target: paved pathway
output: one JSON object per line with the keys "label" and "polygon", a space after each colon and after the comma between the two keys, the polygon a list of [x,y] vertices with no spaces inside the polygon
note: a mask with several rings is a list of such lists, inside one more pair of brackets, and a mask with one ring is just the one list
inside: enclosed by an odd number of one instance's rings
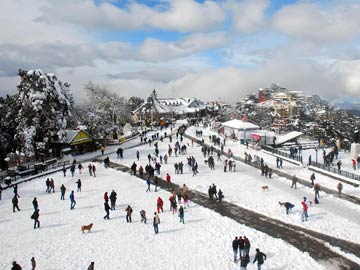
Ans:
{"label": "paved pathway", "polygon": [[[360,265],[333,251],[329,248],[328,243],[332,246],[340,248],[342,251],[351,253],[360,258],[360,245],[313,231],[294,225],[285,223],[281,221],[270,218],[258,213],[227,202],[219,203],[209,200],[207,195],[194,190],[189,192],[189,199],[194,202],[202,206],[210,209],[222,215],[230,218],[240,223],[265,233],[273,237],[282,239],[303,252],[308,252],[312,257],[323,265],[335,267],[341,270],[360,270]],[[130,173],[129,167],[112,162],[110,162],[110,167],[119,170]],[[167,189],[167,182],[163,179],[159,177],[159,187],[165,190]],[[171,183],[175,190],[182,188],[178,185]],[[96,161],[102,162],[102,160],[97,159]]]}

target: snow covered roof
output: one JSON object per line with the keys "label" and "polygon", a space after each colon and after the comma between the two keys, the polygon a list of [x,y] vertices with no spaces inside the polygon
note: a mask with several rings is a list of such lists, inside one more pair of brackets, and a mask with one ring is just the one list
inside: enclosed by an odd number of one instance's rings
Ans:
{"label": "snow covered roof", "polygon": [[245,122],[241,120],[233,119],[235,120],[232,120],[222,123],[221,126],[227,127],[240,130],[255,130],[259,129],[259,126],[256,125],[249,122]]}
{"label": "snow covered roof", "polygon": [[278,145],[282,144],[286,142],[294,139],[304,134],[302,132],[294,131],[293,131],[291,132],[281,136],[277,136],[277,138],[275,144]]}

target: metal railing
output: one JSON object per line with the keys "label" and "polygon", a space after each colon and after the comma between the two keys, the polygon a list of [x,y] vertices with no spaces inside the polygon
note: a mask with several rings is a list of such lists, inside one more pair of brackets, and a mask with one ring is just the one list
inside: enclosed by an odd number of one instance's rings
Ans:
{"label": "metal railing", "polygon": [[260,146],[265,150],[274,154],[296,161],[303,163],[303,159],[301,154],[291,155],[282,151],[275,149],[269,146],[264,145]]}
{"label": "metal railing", "polygon": [[313,161],[312,161],[310,165],[332,173],[337,174],[341,176],[343,176],[350,179],[360,181],[360,175],[352,173],[347,171],[341,170],[339,170],[330,166],[321,163],[317,163]]}

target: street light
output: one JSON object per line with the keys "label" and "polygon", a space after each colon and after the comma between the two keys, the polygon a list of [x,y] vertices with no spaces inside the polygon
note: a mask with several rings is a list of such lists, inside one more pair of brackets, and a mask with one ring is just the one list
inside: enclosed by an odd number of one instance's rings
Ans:
{"label": "street light", "polygon": [[316,166],[318,162],[318,150],[319,149],[315,148],[316,156]]}

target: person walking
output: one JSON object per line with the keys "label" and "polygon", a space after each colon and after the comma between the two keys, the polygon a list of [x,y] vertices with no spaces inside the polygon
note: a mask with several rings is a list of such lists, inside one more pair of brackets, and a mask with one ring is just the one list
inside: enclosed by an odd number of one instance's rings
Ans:
{"label": "person walking", "polygon": [[258,270],[261,270],[261,268],[263,264],[266,259],[266,254],[265,254],[259,250],[259,248],[256,249],[256,254],[254,259],[253,264],[257,261],[257,264]]}
{"label": "person walking", "polygon": [[65,200],[65,196],[66,188],[63,183],[60,188],[61,194],[61,200]]}
{"label": "person walking", "polygon": [[88,267],[87,270],[95,270],[94,266],[94,262],[92,261]]}
{"label": "person walking", "polygon": [[308,199],[305,197],[304,197],[302,202],[301,203],[303,208],[302,217],[302,222],[307,221],[308,217],[308,204],[306,200]]}
{"label": "person walking", "polygon": [[238,237],[234,237],[236,238],[232,241],[233,254],[234,262],[238,261],[237,260],[238,248],[239,247],[238,242]]}
{"label": "person walking", "polygon": [[79,174],[83,173],[82,172],[83,167],[81,163],[79,162],[78,166]]}
{"label": "person walking", "polygon": [[50,194],[51,190],[54,194],[55,192],[54,188],[55,190],[55,185],[54,180],[52,177],[49,182],[50,189],[49,192]]}
{"label": "person walking", "polygon": [[147,186],[147,188],[146,192],[150,191],[149,192],[151,191],[150,188],[151,183],[150,178],[147,178],[146,182]]}
{"label": "person walking", "polygon": [[77,185],[77,192],[79,192],[80,191],[81,193],[81,188],[82,184],[80,179],[78,179],[77,183],[76,181]]}
{"label": "person walking", "polygon": [[249,255],[249,253],[251,245],[249,239],[245,236],[243,237],[244,241],[244,252],[248,257]]}
{"label": "person walking", "polygon": [[89,164],[88,167],[89,175],[92,176],[92,173],[93,169],[92,164]]}
{"label": "person walking", "polygon": [[64,177],[66,177],[66,172],[67,170],[64,163],[62,170]]}
{"label": "person walking", "polygon": [[137,149],[136,156],[137,160],[139,161],[140,154],[138,150]]}
{"label": "person walking", "polygon": [[340,181],[337,185],[338,195],[339,198],[341,198],[342,188],[343,190],[343,185]]}
{"label": "person walking", "polygon": [[70,209],[73,210],[76,204],[76,203],[74,195],[74,191],[72,190],[69,197],[70,198],[70,202],[71,204]]}
{"label": "person walking", "polygon": [[117,198],[117,194],[113,189],[112,191],[109,198],[110,198],[111,206],[111,210],[115,210],[115,207]]}
{"label": "person walking", "polygon": [[13,211],[14,213],[16,208],[19,212],[20,210],[18,206],[18,196],[15,195],[12,199],[13,209]]}
{"label": "person walking", "polygon": [[40,227],[39,214],[39,209],[36,209],[32,215],[31,214],[31,219],[35,220],[34,221],[34,228],[35,230],[37,226],[38,229]]}
{"label": "person walking", "polygon": [[126,220],[129,224],[130,223],[132,222],[131,217],[133,211],[130,205],[128,205],[128,207],[124,210],[127,212],[126,216]]}
{"label": "person walking", "polygon": [[311,182],[311,186],[314,186],[314,180],[316,179],[315,174],[316,173],[312,173],[310,177]]}
{"label": "person walking", "polygon": [[105,192],[104,195],[104,201],[107,202],[109,201],[108,192]]}
{"label": "person walking", "polygon": [[35,270],[36,268],[36,261],[34,257],[32,257],[31,260],[31,270]]}
{"label": "person walking", "polygon": [[161,197],[158,197],[157,202],[157,212],[160,213],[160,209],[162,213],[163,211],[163,205],[164,203]]}
{"label": "person walking", "polygon": [[146,211],[145,210],[141,210],[140,212],[141,222],[144,222],[145,225],[147,220],[146,215]]}
{"label": "person walking", "polygon": [[158,234],[159,233],[158,226],[160,224],[160,220],[159,215],[155,212],[154,211],[153,225],[155,234]]}
{"label": "person walking", "polygon": [[317,183],[314,185],[315,197],[316,201],[318,198],[320,198],[319,192],[321,191],[320,185]]}
{"label": "person walking", "polygon": [[180,221],[178,222],[182,222],[184,225],[184,210],[183,206],[180,206],[179,211],[179,215]]}
{"label": "person walking", "polygon": [[38,202],[36,197],[35,196],[32,202],[35,212],[38,208]]}
{"label": "person walking", "polygon": [[240,270],[246,270],[247,268],[248,263],[249,265],[250,259],[248,254],[247,254],[244,256],[240,256]]}
{"label": "person walking", "polygon": [[103,218],[105,219],[103,220],[110,219],[109,215],[110,213],[110,209],[111,209],[107,201],[105,201],[104,204],[104,209],[106,213],[106,214]]}
{"label": "person walking", "polygon": [[154,182],[155,188],[155,192],[157,192],[158,184],[159,184],[158,179],[157,175],[156,177],[155,175]]}
{"label": "person walking", "polygon": [[167,186],[170,190],[171,186],[171,178],[168,172],[166,175],[166,178]]}
{"label": "person walking", "polygon": [[294,174],[292,178],[292,183],[291,188],[292,188],[296,189],[297,179],[297,178]]}

